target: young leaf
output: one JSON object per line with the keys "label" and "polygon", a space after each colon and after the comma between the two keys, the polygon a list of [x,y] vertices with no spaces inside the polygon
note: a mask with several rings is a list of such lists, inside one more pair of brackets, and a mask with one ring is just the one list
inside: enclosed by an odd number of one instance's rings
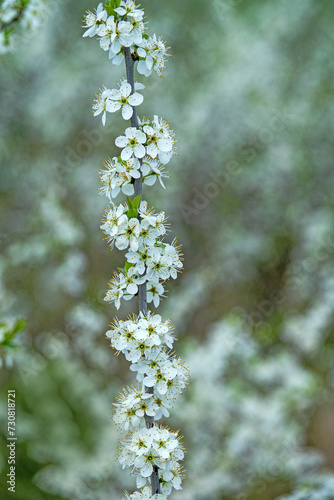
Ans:
{"label": "young leaf", "polygon": [[130,210],[134,208],[133,207],[132,201],[128,195],[127,198],[127,203]]}
{"label": "young leaf", "polygon": [[18,319],[12,331],[12,335],[15,335],[21,331],[26,327],[27,323],[27,321],[22,319]]}
{"label": "young leaf", "polygon": [[132,267],[134,266],[134,264],[127,261],[125,264],[125,268],[126,272]]}
{"label": "young leaf", "polygon": [[128,210],[126,213],[126,214],[129,219],[134,218],[138,218],[138,210],[131,208],[133,209]]}
{"label": "young leaf", "polygon": [[113,8],[109,5],[105,5],[105,7],[104,7],[108,15],[108,16],[112,16],[115,17],[116,13]]}
{"label": "young leaf", "polygon": [[137,196],[133,199],[132,204],[134,209],[138,210],[140,202],[141,196],[142,195],[139,195]]}

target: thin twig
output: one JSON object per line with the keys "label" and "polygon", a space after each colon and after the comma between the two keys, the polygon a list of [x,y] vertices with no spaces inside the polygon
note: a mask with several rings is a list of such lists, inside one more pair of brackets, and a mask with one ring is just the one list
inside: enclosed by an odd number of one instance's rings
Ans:
{"label": "thin twig", "polygon": [[[132,93],[135,93],[134,80],[134,62],[132,58],[130,48],[124,47],[125,63],[126,67],[127,81],[132,87]],[[147,313],[147,299],[146,282],[145,284],[139,285],[138,298],[138,304],[139,312],[143,312],[144,317]],[[152,495],[160,494],[160,489],[159,470],[157,466],[154,466],[151,477]],[[136,178],[134,184],[135,196],[142,195],[142,175],[137,180]],[[133,114],[131,118],[131,126],[138,129],[139,127],[137,112],[135,107],[133,107]],[[147,428],[151,428],[154,427],[154,417],[145,416],[145,420]],[[153,394],[153,387],[146,388],[146,393]],[[143,163],[141,159],[139,163]]]}

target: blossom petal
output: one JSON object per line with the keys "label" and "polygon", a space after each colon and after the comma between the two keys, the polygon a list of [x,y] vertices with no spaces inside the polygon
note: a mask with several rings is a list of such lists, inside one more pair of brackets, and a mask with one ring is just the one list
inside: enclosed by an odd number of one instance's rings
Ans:
{"label": "blossom petal", "polygon": [[148,477],[152,474],[153,470],[153,466],[150,463],[146,462],[144,466],[141,468],[140,472],[143,477]]}
{"label": "blossom petal", "polygon": [[146,62],[144,60],[140,60],[137,65],[137,69],[138,73],[139,73],[146,76],[147,69]]}
{"label": "blossom petal", "polygon": [[121,46],[121,44],[119,40],[117,39],[115,40],[114,40],[111,46],[111,50],[115,53],[113,54],[118,54],[120,52],[122,44]]}
{"label": "blossom petal", "polygon": [[145,147],[141,144],[139,144],[135,146],[134,151],[136,157],[139,158],[143,158],[145,155]]}
{"label": "blossom petal", "polygon": [[133,295],[135,295],[138,291],[138,286],[136,284],[132,283],[130,283],[127,288],[127,292]]}
{"label": "blossom petal", "polygon": [[122,160],[126,161],[131,158],[133,152],[131,147],[129,145],[122,150],[121,155]]}
{"label": "blossom petal", "polygon": [[122,53],[120,53],[115,57],[110,57],[110,52],[109,54],[109,58],[113,60],[112,61],[113,64],[118,66],[123,62],[124,56]]}
{"label": "blossom petal", "polygon": [[145,377],[143,382],[146,387],[152,387],[154,386],[156,381],[155,379],[156,378],[152,376],[150,377]]}
{"label": "blossom petal", "polygon": [[134,193],[134,185],[130,183],[128,183],[122,186],[122,191],[125,195],[132,196]]}
{"label": "blossom petal", "polygon": [[142,95],[136,92],[135,93],[131,95],[128,99],[129,104],[132,106],[136,106],[140,105],[143,101],[144,99]]}
{"label": "blossom petal", "polygon": [[131,93],[132,89],[131,85],[127,82],[125,82],[122,84],[121,91],[124,97],[129,97]]}
{"label": "blossom petal", "polygon": [[158,149],[156,145],[153,143],[152,143],[147,146],[147,154],[153,158],[156,158],[158,153]]}
{"label": "blossom petal", "polygon": [[116,146],[120,147],[124,147],[128,145],[128,139],[124,136],[120,136],[116,138],[115,142]]}
{"label": "blossom petal", "polygon": [[108,100],[106,102],[106,110],[109,112],[115,112],[119,110],[121,106],[121,105],[118,101]]}
{"label": "blossom petal", "polygon": [[133,113],[133,108],[129,105],[125,104],[122,110],[122,115],[123,119],[128,120],[132,117]]}
{"label": "blossom petal", "polygon": [[157,144],[158,144],[159,149],[164,152],[168,152],[172,150],[173,145],[171,140],[166,138],[162,138],[164,139],[159,139]]}

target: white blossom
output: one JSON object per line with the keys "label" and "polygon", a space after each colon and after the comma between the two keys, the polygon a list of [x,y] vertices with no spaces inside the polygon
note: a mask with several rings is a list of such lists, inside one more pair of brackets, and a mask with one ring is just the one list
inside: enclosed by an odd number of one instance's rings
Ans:
{"label": "white blossom", "polygon": [[121,109],[122,117],[127,120],[131,118],[133,114],[133,107],[140,105],[143,101],[143,96],[136,91],[144,88],[144,85],[135,82],[135,92],[131,94],[132,89],[130,84],[126,80],[122,80],[118,89],[108,89],[104,84],[101,88],[93,102],[94,117],[102,113],[102,122],[104,126],[106,122],[106,113],[108,112],[112,113]]}
{"label": "white blossom", "polygon": [[125,300],[131,300],[138,291],[138,286],[144,282],[144,279],[139,277],[136,274],[134,268],[131,268],[126,272],[115,273],[114,277],[109,281],[109,289],[106,294],[104,300],[110,303],[114,303],[115,307],[119,310],[121,297]]}
{"label": "white blossom", "polygon": [[121,16],[128,16],[138,21],[142,21],[142,20],[144,16],[144,11],[140,9],[138,9],[134,1],[132,0],[122,0],[119,7],[114,10]]}
{"label": "white blossom", "polygon": [[124,496],[122,500],[167,500],[167,496],[164,494],[160,494],[152,495],[150,486],[148,486],[139,491],[138,491],[130,495],[126,492],[125,491]]}
{"label": "white blossom", "polygon": [[154,415],[156,413],[149,410],[152,405],[147,401],[152,399],[152,395],[141,391],[135,388],[130,389],[124,389],[121,395],[117,396],[117,403],[114,403],[115,411],[113,418],[116,424],[120,425],[126,430],[128,430],[130,426],[137,427],[142,423],[141,420],[145,413]]}
{"label": "white blossom", "polygon": [[161,491],[163,494],[170,495],[173,488],[177,490],[183,489],[181,485],[184,478],[184,474],[177,460],[171,460],[167,465],[167,470],[162,471],[161,478]]}
{"label": "white blossom", "polygon": [[132,24],[126,21],[122,21],[118,22],[112,15],[107,19],[106,23],[101,26],[98,31],[98,35],[100,36],[100,44],[101,48],[105,51],[109,51],[109,58],[112,59],[114,64],[119,65],[123,60],[124,56],[120,52],[123,46],[130,47],[133,42],[133,37],[131,34],[132,28]]}
{"label": "white blossom", "polygon": [[157,160],[152,159],[146,155],[142,161],[141,170],[143,177],[143,182],[145,185],[152,186],[156,181],[158,179],[162,187],[166,189],[162,179],[170,177],[166,171],[166,167]]}
{"label": "white blossom", "polygon": [[164,288],[162,284],[157,282],[149,281],[147,283],[147,302],[149,305],[152,301],[156,308],[159,306],[161,297],[164,297],[163,292],[164,294]]}
{"label": "white blossom", "polygon": [[163,400],[158,395],[150,394],[138,388],[131,388],[129,389],[124,389],[122,393],[117,398],[117,403],[113,403],[115,408],[113,419],[116,423],[126,430],[132,427],[138,428],[137,427],[146,425],[145,424],[144,416],[154,417],[156,421],[160,420],[162,416],[168,417],[169,415],[168,409],[171,405],[167,400]]}
{"label": "white blossom", "polygon": [[101,226],[102,231],[109,237],[109,242],[113,245],[114,237],[120,233],[121,229],[128,220],[126,213],[126,207],[121,204],[117,207],[113,202],[110,209],[105,212],[105,217],[104,222]]}
{"label": "white blossom", "polygon": [[140,223],[138,218],[132,218],[124,222],[120,228],[119,234],[115,237],[115,243],[116,247],[120,250],[124,250],[130,246],[132,251],[137,251],[139,246]]}
{"label": "white blossom", "polygon": [[[133,264],[137,272],[141,275],[145,274],[147,260],[149,259],[154,252],[154,243],[157,236],[157,232],[156,231],[152,242],[152,246],[147,246],[141,245],[139,250],[136,252],[129,251],[125,256],[128,262]],[[142,222],[141,227],[145,224],[146,227],[148,224],[143,223]],[[146,229],[143,230],[146,231]]]}
{"label": "white blossom", "polygon": [[84,17],[85,25],[82,27],[88,28],[83,35],[83,37],[88,37],[86,36],[92,37],[96,35],[101,25],[106,21],[108,16],[106,11],[104,10],[102,2],[100,3],[95,11],[95,14],[89,11],[87,13]]}
{"label": "white blossom", "polygon": [[110,303],[114,303],[115,306],[118,310],[120,307],[120,301],[124,294],[124,288],[122,279],[122,275],[118,274],[119,275],[115,274],[111,281],[109,283],[109,288],[110,288],[107,292],[105,297],[104,300]]}
{"label": "white blossom", "polygon": [[156,248],[148,258],[146,263],[147,267],[147,272],[146,276],[148,280],[166,280],[170,278],[176,279],[177,273],[183,266],[176,249],[173,245],[166,244]]}
{"label": "white blossom", "polygon": [[[143,101],[143,96],[137,92],[132,93],[131,95],[132,89],[131,85],[125,80],[121,83],[119,90],[114,89],[110,92],[109,96],[108,111],[113,112],[118,111],[120,108],[122,111],[122,116],[125,120],[129,120],[133,114],[133,107],[140,105]],[[137,88],[143,88],[142,84],[137,84]]]}
{"label": "white blossom", "polygon": [[48,6],[46,0],[2,0],[0,3],[0,55],[16,51],[14,50],[22,46],[22,42],[21,37],[29,32],[37,29],[43,22],[48,12]]}
{"label": "white blossom", "polygon": [[174,337],[174,329],[169,321],[163,321],[160,315],[147,311],[146,316],[141,312],[138,316],[134,316],[125,321],[119,320],[116,319],[109,330],[106,335],[111,341],[111,346],[127,355],[132,349],[136,349],[136,343],[146,342],[151,347],[161,345],[167,345],[170,349],[173,345]]}
{"label": "white blossom", "polygon": [[20,5],[18,4],[17,0],[3,0],[5,1],[1,2],[0,9],[0,21],[5,24],[10,23],[17,17],[19,13],[19,9]]}
{"label": "white blossom", "polygon": [[106,112],[108,111],[110,91],[106,86],[102,86],[100,91],[101,92],[97,93],[96,99],[93,102],[94,117],[95,116],[100,115],[102,112],[102,123],[104,127],[106,123]]}
{"label": "white blossom", "polygon": [[169,56],[167,47],[161,37],[157,38],[155,34],[147,39],[143,39],[141,45],[137,51],[139,57],[141,58],[138,64],[137,68],[139,73],[148,76],[152,73],[152,70],[155,70],[160,76],[162,73],[162,71],[165,67],[167,58]]}
{"label": "white blossom", "polygon": [[115,143],[117,147],[123,148],[121,153],[121,157],[123,160],[127,160],[133,156],[134,156],[140,159],[145,156],[145,148],[146,136],[143,132],[133,127],[130,127],[125,130],[125,136],[120,136],[116,139]]}
{"label": "white blossom", "polygon": [[26,30],[35,30],[43,23],[44,17],[47,13],[48,6],[45,0],[30,0],[30,2],[26,4],[23,10],[22,23],[21,22],[22,27]]}
{"label": "white blossom", "polygon": [[152,121],[146,120],[142,120],[140,123],[140,127],[145,133],[147,138],[145,143],[146,147],[146,152],[149,157],[153,159],[158,158],[163,165],[167,164],[175,153],[175,146],[176,140],[174,131],[170,127],[167,121],[155,115]]}
{"label": "white blossom", "polygon": [[[168,354],[168,353],[162,350],[154,356],[150,356],[150,359],[145,358],[141,358],[135,363],[131,365],[130,370],[136,372],[137,372],[137,381],[144,384],[147,387],[154,387],[154,391],[157,391],[162,400],[164,396],[170,400],[175,398],[187,385],[189,380],[189,370],[181,360]],[[170,392],[170,388],[174,385],[173,395]],[[176,378],[176,384],[171,383]],[[177,386],[178,392],[174,392]]]}
{"label": "white blossom", "polygon": [[116,197],[121,192],[126,195],[131,196],[134,194],[134,180],[140,178],[140,164],[137,158],[131,158],[125,162],[119,157],[113,157],[115,158],[105,160],[105,169],[99,171],[101,187],[99,190],[101,194],[105,194],[109,200]]}
{"label": "white blossom", "polygon": [[119,460],[123,468],[132,467],[136,473],[144,478],[150,477],[153,471],[153,466],[156,466],[163,470],[168,470],[168,466],[170,461],[176,462],[184,457],[184,453],[183,448],[179,440],[176,432],[172,432],[165,428],[154,427],[152,428],[143,428],[137,431],[133,431],[123,443],[123,447],[120,453]]}

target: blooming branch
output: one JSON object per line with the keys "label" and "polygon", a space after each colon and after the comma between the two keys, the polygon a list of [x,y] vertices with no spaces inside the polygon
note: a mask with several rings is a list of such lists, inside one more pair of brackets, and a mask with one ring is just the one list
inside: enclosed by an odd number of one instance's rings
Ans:
{"label": "blooming branch", "polygon": [[[168,56],[168,51],[163,40],[155,35],[149,36],[145,33],[144,11],[138,8],[133,0],[111,0],[104,5],[100,3],[94,13],[89,11],[85,17],[85,37],[96,37],[102,49],[107,52],[113,64],[118,65],[125,61],[126,78],[121,81],[118,89],[101,88],[93,104],[94,116],[102,115],[102,122],[105,126],[108,113],[120,111],[124,120],[130,120],[130,125],[114,142],[120,149],[120,156],[107,159],[100,173],[100,193],[106,196],[110,204],[105,211],[101,227],[111,248],[125,251],[126,263],[110,280],[105,299],[119,309],[123,300],[129,300],[138,295],[138,315],[133,315],[125,321],[115,319],[106,335],[110,340],[111,346],[131,363],[130,370],[136,373],[137,386],[124,389],[114,405],[114,421],[129,433],[120,446],[119,460],[124,469],[130,467],[135,472],[138,491],[131,495],[125,493],[124,500],[140,500],[167,499],[173,488],[180,489],[184,474],[179,462],[185,455],[178,433],[157,424],[160,419],[168,416],[175,399],[188,384],[188,370],[180,358],[171,352],[175,338],[173,325],[147,309],[147,303],[158,307],[165,292],[164,282],[170,278],[175,279],[183,266],[181,249],[174,240],[169,242],[164,241],[170,231],[164,211],[156,213],[142,198],[142,185],[152,186],[157,178],[164,189],[163,178],[169,177],[165,166],[175,154],[176,136],[166,121],[156,115],[151,120],[138,118],[136,108],[143,103],[143,95],[137,91],[146,88],[134,79],[135,64],[139,74],[148,76],[154,71],[161,74]],[[120,193],[127,196],[126,201],[117,205],[114,201]]]}

